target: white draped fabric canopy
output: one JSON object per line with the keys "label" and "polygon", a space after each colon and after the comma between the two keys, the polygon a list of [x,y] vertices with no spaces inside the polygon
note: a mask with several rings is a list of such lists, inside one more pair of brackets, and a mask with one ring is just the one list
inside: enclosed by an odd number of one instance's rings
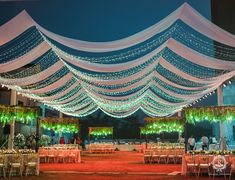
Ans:
{"label": "white draped fabric canopy", "polygon": [[24,11],[8,22],[0,27],[0,83],[18,92],[27,97],[37,100],[66,114],[80,117],[88,115],[99,109],[111,116],[118,117],[127,117],[140,109],[149,116],[169,116],[217,89],[220,85],[234,76],[235,72],[235,36],[218,27],[203,17],[186,3],[171,14],[156,24],[139,33],[123,39],[107,42],[89,42],[67,38],[48,31],[39,25]]}

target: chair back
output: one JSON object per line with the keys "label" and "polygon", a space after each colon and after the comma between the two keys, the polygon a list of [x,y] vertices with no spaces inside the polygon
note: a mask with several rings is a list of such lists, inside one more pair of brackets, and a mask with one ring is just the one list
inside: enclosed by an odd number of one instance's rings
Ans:
{"label": "chair back", "polygon": [[5,164],[6,162],[6,156],[3,154],[1,154],[0,157],[0,164]]}
{"label": "chair back", "polygon": [[11,157],[11,161],[9,162],[14,163],[21,163],[22,159],[22,155],[18,153],[17,154],[13,154]]}
{"label": "chair back", "polygon": [[198,158],[199,164],[208,164],[209,162],[209,156],[207,155],[199,155]]}
{"label": "chair back", "polygon": [[144,149],[144,153],[145,157],[146,155],[150,155],[151,156],[153,151],[151,150],[146,149],[145,151]]}
{"label": "chair back", "polygon": [[189,164],[194,164],[195,162],[195,157],[192,155],[185,155],[185,159],[186,165]]}
{"label": "chair back", "polygon": [[160,155],[167,155],[167,149],[161,149],[160,151]]}
{"label": "chair back", "polygon": [[27,162],[36,162],[37,164],[38,160],[38,154],[36,153],[31,153],[27,155]]}

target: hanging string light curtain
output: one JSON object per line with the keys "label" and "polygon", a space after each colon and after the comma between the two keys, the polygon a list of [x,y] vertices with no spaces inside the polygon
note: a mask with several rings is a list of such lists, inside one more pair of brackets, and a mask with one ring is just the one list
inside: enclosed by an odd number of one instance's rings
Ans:
{"label": "hanging string light curtain", "polygon": [[113,127],[89,127],[89,135],[93,137],[106,137],[111,135],[112,137],[113,133]]}
{"label": "hanging string light curtain", "polygon": [[235,106],[211,106],[209,107],[191,107],[185,108],[185,115],[187,122],[191,123],[195,124],[193,123],[204,121],[210,121],[211,123],[221,121],[231,121],[235,119]]}
{"label": "hanging string light curtain", "polygon": [[14,120],[17,122],[26,123],[26,124],[35,122],[39,115],[39,110],[38,108],[30,107],[12,106],[10,106],[0,105],[0,121],[3,127],[7,124]]}
{"label": "hanging string light curtain", "polygon": [[235,36],[216,26],[204,18],[187,4],[183,4],[182,6],[158,23],[132,36],[120,40],[108,42],[89,42],[71,39],[54,34],[41,27],[24,11],[7,23],[0,27],[0,83],[19,92],[24,96],[37,100],[65,114],[80,117],[86,116],[100,109],[108,115],[119,118],[126,117],[140,110],[150,116],[157,117],[169,116],[201,98],[208,95],[224,82],[235,76],[235,46]]}
{"label": "hanging string light curtain", "polygon": [[145,118],[145,126],[140,128],[141,134],[159,134],[163,132],[167,132],[169,133],[174,132],[178,132],[182,133],[184,131],[184,127],[185,121],[183,118],[177,117],[166,117],[164,118]]}
{"label": "hanging string light curtain", "polygon": [[58,132],[65,133],[78,133],[79,129],[79,120],[76,118],[60,118],[50,117],[46,117],[40,121],[41,128],[45,129],[46,130],[52,130],[56,133],[60,133]]}

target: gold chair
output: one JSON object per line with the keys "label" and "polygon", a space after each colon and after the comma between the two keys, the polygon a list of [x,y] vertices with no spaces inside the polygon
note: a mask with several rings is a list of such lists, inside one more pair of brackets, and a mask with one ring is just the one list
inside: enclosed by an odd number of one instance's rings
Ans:
{"label": "gold chair", "polygon": [[209,156],[207,155],[199,155],[198,160],[199,164],[198,165],[198,177],[202,171],[205,170],[207,171],[209,177],[210,175],[210,171]]}
{"label": "gold chair", "polygon": [[185,155],[186,170],[186,176],[189,172],[190,175],[190,173],[194,173],[195,176],[197,174],[198,164],[196,161],[195,156],[187,154],[188,155]]}
{"label": "gold chair", "polygon": [[48,150],[44,149],[39,149],[39,155],[40,163],[42,159],[45,164],[47,162]]}
{"label": "gold chair", "polygon": [[161,148],[160,152],[159,156],[160,154],[159,159],[159,163],[163,162],[164,163],[166,164],[167,162],[167,149],[162,149]]}
{"label": "gold chair", "polygon": [[152,160],[150,160],[154,163],[155,162],[159,163],[160,154],[159,153],[159,149],[155,148],[152,155]]}
{"label": "gold chair", "polygon": [[235,171],[235,158],[234,156],[231,160],[231,163],[229,176],[229,180],[231,179],[233,174]]}
{"label": "gold chair", "polygon": [[32,170],[36,176],[37,174],[38,176],[38,165],[39,159],[37,158],[39,158],[37,153],[32,153],[27,155],[27,159],[25,163],[25,175],[26,177],[29,173],[31,169]]}
{"label": "gold chair", "polygon": [[182,158],[185,152],[185,149],[183,148],[178,148],[176,152],[176,163],[181,163],[182,162]]}
{"label": "gold chair", "polygon": [[63,153],[63,163],[65,163],[69,161],[69,156],[70,150],[64,150]]}
{"label": "gold chair", "polygon": [[6,176],[6,156],[2,154],[1,156],[0,154],[0,167],[2,171],[2,172],[4,179]]}
{"label": "gold chair", "polygon": [[77,150],[71,150],[68,155],[68,161],[69,163],[72,162],[76,163],[77,161]]}
{"label": "gold chair", "polygon": [[22,158],[21,154],[13,154],[10,160],[9,165],[9,178],[11,177],[13,170],[19,170],[20,177],[21,175],[22,177],[23,167]]}
{"label": "gold chair", "polygon": [[50,160],[52,160],[54,164],[56,157],[56,150],[52,149],[51,148],[48,152],[47,159],[49,164],[50,162]]}
{"label": "gold chair", "polygon": [[167,152],[167,165],[169,162],[173,162],[175,165],[176,161],[176,150],[174,149],[169,149]]}
{"label": "gold chair", "polygon": [[150,150],[146,149],[144,152],[143,163],[151,163],[152,159],[152,150]]}
{"label": "gold chair", "polygon": [[56,155],[56,162],[60,163],[58,162],[64,162],[64,150],[60,149],[60,151],[59,149]]}

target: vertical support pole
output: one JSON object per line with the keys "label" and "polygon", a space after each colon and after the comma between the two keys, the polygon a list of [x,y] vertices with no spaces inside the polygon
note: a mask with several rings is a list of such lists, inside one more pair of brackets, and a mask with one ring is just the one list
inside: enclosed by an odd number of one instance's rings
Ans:
{"label": "vertical support pole", "polygon": [[45,118],[45,104],[43,104],[42,107],[42,115],[41,113],[42,117],[42,120],[46,119]]}
{"label": "vertical support pole", "polygon": [[88,127],[88,142],[90,145],[90,139],[91,127]]}
{"label": "vertical support pole", "polygon": [[188,144],[188,140],[187,127],[187,123],[185,120],[184,131],[185,145],[185,153],[187,153]]}
{"label": "vertical support pole", "polygon": [[[178,139],[179,141],[182,135],[181,132],[178,132]],[[182,116],[182,112],[180,111],[178,111],[178,117],[181,117]]]}
{"label": "vertical support pole", "polygon": [[114,129],[113,131],[113,126],[112,129],[112,142],[114,142],[113,133]]}
{"label": "vertical support pole", "polygon": [[[223,126],[222,119],[220,119],[219,122],[219,128],[220,134],[219,132],[220,136],[220,149],[223,151],[225,149],[225,145],[226,146],[224,137],[223,132]],[[220,85],[217,89],[217,96],[218,106],[223,106],[223,97],[222,86]]]}
{"label": "vertical support pole", "polygon": [[[63,117],[63,113],[61,112],[59,112],[59,115],[60,121]],[[59,141],[62,136],[63,135],[62,132],[59,132]]]}
{"label": "vertical support pole", "polygon": [[40,137],[39,139],[40,135],[40,130],[39,129],[40,125],[40,121],[39,117],[37,117],[36,122],[36,137],[35,141],[36,139],[36,144],[35,151],[38,152],[39,146],[39,141]]}
{"label": "vertical support pole", "polygon": [[[12,150],[14,146],[14,140],[15,124],[15,119],[12,119],[10,125],[10,135],[8,137],[8,149],[11,149]],[[15,106],[16,104],[16,99],[17,95],[15,90],[11,90],[10,103],[11,106]]]}
{"label": "vertical support pole", "polygon": [[146,143],[145,148],[148,149],[148,141],[147,134],[145,134],[145,141]]}

